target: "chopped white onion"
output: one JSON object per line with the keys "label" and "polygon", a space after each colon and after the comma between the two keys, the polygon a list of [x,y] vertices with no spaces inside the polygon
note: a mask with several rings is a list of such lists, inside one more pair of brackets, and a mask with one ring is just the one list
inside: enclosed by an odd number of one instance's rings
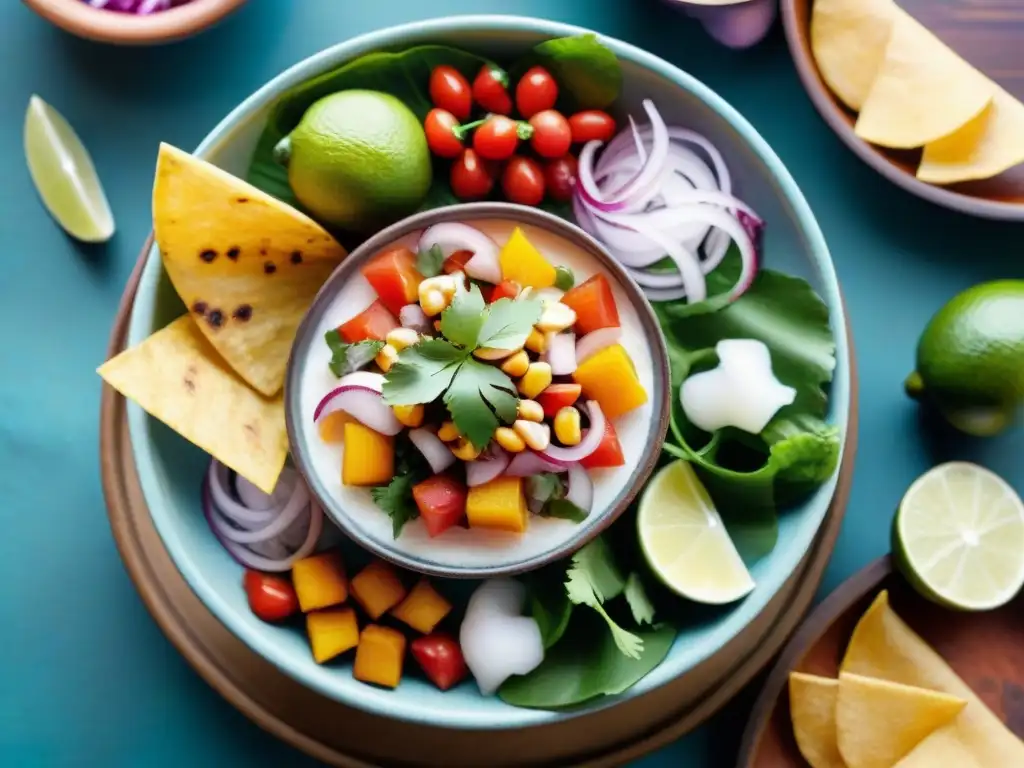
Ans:
{"label": "chopped white onion", "polygon": [[432,325],[429,318],[419,304],[412,303],[402,307],[399,314],[399,321],[403,327],[410,328],[421,333],[429,333],[432,329]]}
{"label": "chopped white onion", "polygon": [[570,375],[576,371],[577,366],[575,334],[571,332],[553,334],[549,341],[549,346],[544,358],[550,366],[552,374],[556,376]]}
{"label": "chopped white onion", "polygon": [[593,482],[588,472],[579,463],[569,464],[568,473],[568,486],[566,496],[567,500],[583,511],[588,513],[592,510],[594,493]]}
{"label": "chopped white onion", "polygon": [[504,473],[511,477],[528,477],[546,472],[551,473],[563,473],[568,470],[564,463],[551,461],[531,450],[526,450],[515,455]]}
{"label": "chopped white onion", "polygon": [[488,483],[500,476],[510,464],[511,458],[508,452],[493,444],[490,448],[474,461],[466,463],[466,478],[468,487],[474,487]]}
{"label": "chopped white onion", "polygon": [[420,251],[426,251],[435,246],[440,247],[446,259],[457,251],[469,251],[474,254],[465,265],[465,272],[469,277],[490,283],[498,284],[502,280],[498,245],[487,235],[468,225],[456,222],[446,222],[429,227],[421,236],[418,247]]}
{"label": "chopped white onion", "polygon": [[409,431],[409,438],[426,460],[435,474],[441,473],[455,462],[456,458],[449,448],[440,440],[436,434],[425,428],[417,428]]}

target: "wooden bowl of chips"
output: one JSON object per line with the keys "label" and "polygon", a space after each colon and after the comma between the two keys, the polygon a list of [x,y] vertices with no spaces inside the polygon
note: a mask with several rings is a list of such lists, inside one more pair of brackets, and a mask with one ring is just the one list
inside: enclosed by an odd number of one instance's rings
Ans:
{"label": "wooden bowl of chips", "polygon": [[1024,66],[1024,49],[1018,44],[1024,34],[1024,6],[1002,0],[900,0],[899,5],[891,0],[780,0],[787,41],[801,79],[817,110],[848,147],[885,177],[915,195],[948,208],[984,218],[1024,221]]}

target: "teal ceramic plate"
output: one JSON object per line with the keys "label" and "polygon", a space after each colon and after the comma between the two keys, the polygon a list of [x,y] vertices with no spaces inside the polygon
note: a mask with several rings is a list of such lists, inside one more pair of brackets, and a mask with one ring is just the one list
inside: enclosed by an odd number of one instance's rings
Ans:
{"label": "teal ceramic plate", "polygon": [[[143,491],[157,529],[178,568],[197,595],[222,622],[256,652],[319,694],[380,715],[450,728],[512,728],[551,723],[640,695],[684,674],[714,654],[756,617],[795,569],[810,546],[834,494],[835,477],[802,504],[781,516],[778,542],[772,552],[750,566],[758,587],[745,599],[727,611],[694,611],[692,621],[680,632],[667,659],[637,685],[618,697],[607,697],[573,711],[560,713],[513,708],[496,698],[482,698],[471,683],[444,693],[419,680],[409,678],[393,693],[357,683],[345,667],[316,665],[311,656],[305,635],[290,629],[268,627],[250,613],[240,584],[241,570],[208,531],[200,506],[199,487],[209,457],[129,403],[129,426]],[[704,85],[667,62],[627,44],[603,38],[622,62],[624,81],[622,107],[640,114],[642,98],[653,98],[668,123],[682,124],[713,137],[730,167],[739,195],[766,219],[765,249],[770,267],[806,278],[829,305],[838,365],[832,386],[830,421],[846,432],[851,398],[848,339],[837,279],[821,232],[802,193],[775,153],[740,114]],[[235,174],[243,175],[271,104],[288,89],[367,52],[427,43],[446,43],[498,58],[513,58],[543,39],[578,34],[587,30],[542,20],[502,16],[463,16],[395,27],[356,38],[319,53],[284,72],[238,106],[205,139],[195,153]],[[132,315],[128,342],[133,346],[184,312],[153,250],[144,271]]]}

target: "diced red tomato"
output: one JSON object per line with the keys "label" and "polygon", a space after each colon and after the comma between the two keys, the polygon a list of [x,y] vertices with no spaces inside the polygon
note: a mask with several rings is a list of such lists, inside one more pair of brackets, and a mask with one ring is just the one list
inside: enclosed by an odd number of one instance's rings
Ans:
{"label": "diced red tomato", "polygon": [[451,274],[455,272],[464,271],[466,263],[474,256],[473,251],[465,250],[459,250],[454,252],[443,262],[442,268],[445,274]]}
{"label": "diced red tomato", "polygon": [[562,407],[572,406],[579,399],[582,387],[578,384],[571,383],[549,385],[536,399],[543,409],[547,417],[553,418]]}
{"label": "diced red tomato", "polygon": [[287,578],[251,570],[247,570],[244,575],[243,584],[251,610],[261,621],[276,622],[298,613],[300,609],[295,589]]}
{"label": "diced red tomato", "polygon": [[620,320],[611,287],[604,275],[599,273],[564,294],[560,301],[574,310],[577,316],[576,329],[579,334],[583,335],[602,328],[620,326]]}
{"label": "diced red tomato", "polygon": [[490,296],[489,301],[492,303],[502,298],[507,298],[514,299],[519,295],[520,287],[515,281],[509,280],[504,280],[496,286]]}
{"label": "diced red tomato", "polygon": [[416,255],[408,247],[394,247],[378,254],[362,267],[361,272],[376,292],[384,305],[393,315],[398,315],[403,306],[417,301],[419,284],[425,278],[416,270]]}
{"label": "diced red tomato", "polygon": [[606,426],[602,441],[595,452],[583,459],[580,463],[583,468],[590,469],[621,466],[625,464],[624,456],[615,430],[611,420],[606,420]]}
{"label": "diced red tomato", "polygon": [[430,537],[436,537],[452,526],[460,522],[465,516],[468,490],[460,481],[448,475],[435,475],[412,487],[413,497]]}
{"label": "diced red tomato", "polygon": [[385,340],[386,334],[400,325],[379,298],[365,310],[340,326],[337,329],[342,338],[349,343],[355,343],[366,340]]}
{"label": "diced red tomato", "polygon": [[412,654],[429,679],[442,691],[448,690],[466,677],[468,669],[459,644],[449,633],[435,632],[428,635],[417,638],[409,645]]}

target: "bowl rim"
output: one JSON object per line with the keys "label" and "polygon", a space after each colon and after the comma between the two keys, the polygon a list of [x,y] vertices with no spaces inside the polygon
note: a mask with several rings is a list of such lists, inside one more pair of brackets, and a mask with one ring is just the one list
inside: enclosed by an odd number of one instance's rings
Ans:
{"label": "bowl rim", "polygon": [[567,557],[590,542],[622,515],[647,481],[658,460],[660,451],[647,451],[632,470],[625,487],[600,514],[590,513],[585,521],[576,525],[565,539],[540,554],[516,560],[497,560],[490,566],[459,566],[437,563],[409,554],[396,540],[393,547],[373,539],[351,521],[338,500],[324,487],[301,438],[302,428],[297,423],[301,416],[301,381],[305,360],[315,341],[314,334],[326,310],[352,275],[377,253],[410,234],[443,222],[471,222],[483,219],[510,220],[542,229],[583,249],[623,288],[639,317],[648,341],[652,360],[654,392],[648,393],[653,406],[647,436],[663,444],[668,433],[671,405],[668,348],[654,311],[640,288],[600,242],[573,223],[541,209],[500,201],[459,203],[417,212],[377,232],[346,256],[322,286],[300,324],[289,355],[284,388],[285,415],[292,460],[331,521],[360,547],[405,569],[440,578],[482,579],[520,574],[537,569]]}
{"label": "bowl rim", "polygon": [[809,28],[800,23],[796,9],[799,2],[808,7],[808,24],[814,0],[781,0],[781,13],[787,45],[804,89],[821,117],[846,146],[864,162],[890,181],[908,192],[933,204],[981,218],[1006,221],[1024,221],[1024,203],[1008,202],[970,195],[956,190],[923,182],[901,168],[889,159],[884,152],[858,137],[844,118],[845,110],[823,81],[810,49]]}
{"label": "bowl rim", "polygon": [[[762,580],[757,591],[736,606],[700,643],[688,645],[685,653],[673,659],[673,653],[626,694],[604,698],[571,711],[557,712],[516,708],[514,718],[505,709],[500,717],[471,705],[431,711],[394,693],[359,685],[358,694],[349,694],[348,685],[328,684],[323,669],[308,672],[287,654],[280,654],[266,632],[251,632],[208,583],[181,543],[159,500],[165,492],[153,468],[157,464],[147,434],[148,415],[134,403],[128,402],[128,423],[142,490],[156,528],[175,563],[194,592],[232,632],[285,673],[322,694],[376,714],[434,726],[468,729],[503,729],[545,725],[613,706],[624,698],[638,696],[673,679],[706,660],[747,625],[761,611],[789,575],[776,568]],[[822,232],[800,188],[778,156],[745,117],[709,87],[680,68],[633,45],[600,33],[598,37],[620,58],[691,93],[732,127],[769,171],[774,190],[791,208],[819,281],[822,298],[828,306],[838,365],[832,384],[832,420],[844,436],[848,428],[851,400],[850,341],[837,276]],[[550,20],[508,15],[466,15],[407,23],[372,31],[322,50],[302,60],[275,76],[228,113],[194,150],[197,157],[206,157],[230,142],[239,125],[264,111],[274,98],[314,75],[369,52],[462,33],[499,32],[544,37],[596,34],[593,30]],[[154,245],[149,254],[129,321],[128,346],[136,344],[149,335],[161,272],[160,254]],[[798,535],[778,544],[801,554],[810,546],[832,499],[838,478],[838,472],[807,500],[808,523],[800,527]],[[846,448],[840,447],[840,465]]]}

